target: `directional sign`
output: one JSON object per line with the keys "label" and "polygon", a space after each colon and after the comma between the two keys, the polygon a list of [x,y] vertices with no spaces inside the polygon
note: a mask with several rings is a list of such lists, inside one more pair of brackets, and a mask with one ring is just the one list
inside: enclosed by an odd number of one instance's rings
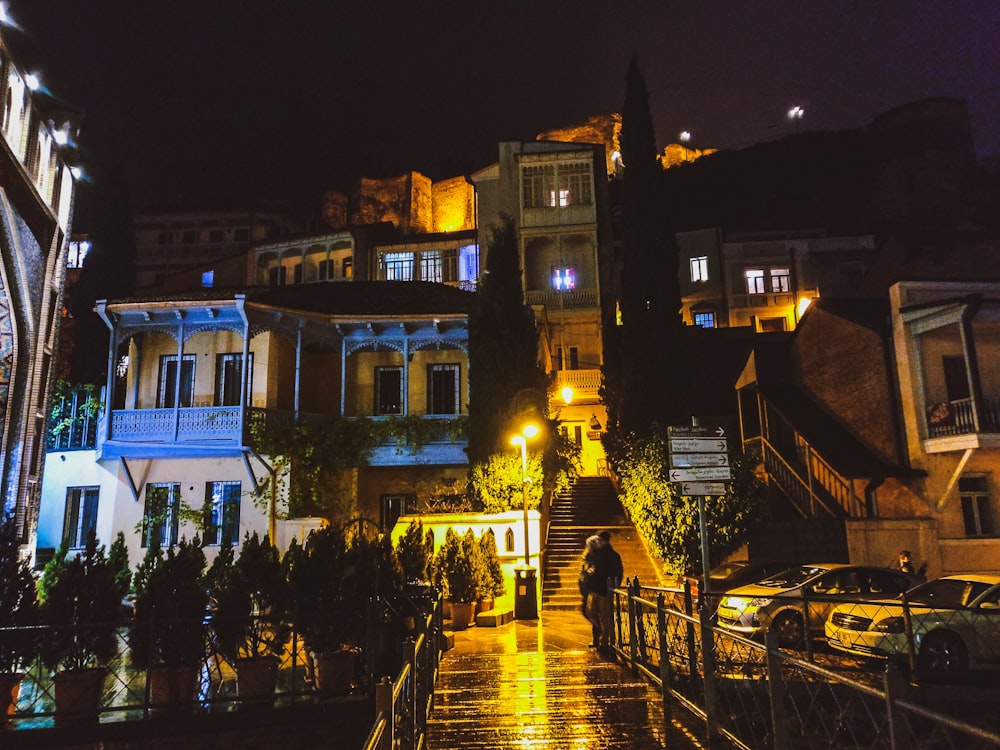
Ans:
{"label": "directional sign", "polygon": [[670,480],[675,482],[696,481],[728,480],[731,479],[731,473],[729,467],[696,467],[692,468],[670,469],[669,474]]}
{"label": "directional sign", "polygon": [[681,484],[681,494],[688,497],[701,496],[720,496],[725,494],[726,490],[726,482],[685,482]]}
{"label": "directional sign", "polygon": [[669,440],[669,449],[670,453],[695,453],[706,452],[727,453],[727,438],[718,439],[690,438],[673,438]]}
{"label": "directional sign", "polygon": [[725,437],[726,433],[725,428],[717,425],[707,426],[685,426],[668,426],[668,437],[673,438],[683,437],[698,438],[716,437],[717,438]]}
{"label": "directional sign", "polygon": [[729,465],[729,459],[727,453],[681,453],[670,455],[670,462],[671,468],[702,467],[724,467]]}

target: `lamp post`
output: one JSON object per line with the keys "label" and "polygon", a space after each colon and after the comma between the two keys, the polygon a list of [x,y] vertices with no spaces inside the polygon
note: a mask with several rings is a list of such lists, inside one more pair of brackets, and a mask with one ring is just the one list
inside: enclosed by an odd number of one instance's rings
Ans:
{"label": "lamp post", "polygon": [[804,114],[804,109],[800,106],[792,106],[787,113],[787,117],[795,123],[796,133],[799,134],[800,122]]}
{"label": "lamp post", "polygon": [[527,472],[527,441],[539,435],[539,427],[533,423],[527,423],[522,428],[520,433],[513,436],[510,441],[512,445],[520,448],[524,543],[524,566],[516,570],[515,619],[537,619],[536,571],[530,566],[530,533],[528,511],[528,485],[531,481]]}

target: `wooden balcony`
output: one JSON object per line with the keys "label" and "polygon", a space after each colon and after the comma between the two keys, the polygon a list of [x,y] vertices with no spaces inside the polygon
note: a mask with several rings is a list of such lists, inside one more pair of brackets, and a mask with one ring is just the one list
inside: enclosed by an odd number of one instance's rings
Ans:
{"label": "wooden balcony", "polygon": [[584,400],[598,398],[602,380],[602,374],[600,369],[578,369],[576,370],[563,370],[557,371],[554,389],[557,399],[562,389],[567,386],[571,387],[574,392],[574,399]]}
{"label": "wooden balcony", "polygon": [[929,453],[936,453],[985,447],[1000,447],[1000,398],[985,398],[977,403],[972,398],[933,403],[926,407],[926,438],[924,442],[924,450]]}

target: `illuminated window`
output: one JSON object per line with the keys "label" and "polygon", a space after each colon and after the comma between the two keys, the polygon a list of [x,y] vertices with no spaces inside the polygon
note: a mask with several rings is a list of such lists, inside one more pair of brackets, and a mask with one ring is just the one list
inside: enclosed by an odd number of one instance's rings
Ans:
{"label": "illuminated window", "polygon": [[994,536],[995,532],[992,516],[991,499],[986,477],[963,477],[959,479],[959,490],[961,501],[966,536]]}
{"label": "illuminated window", "polygon": [[533,165],[522,168],[522,180],[523,204],[525,208],[538,208],[555,205],[551,201],[555,191],[555,167],[551,165]]}
{"label": "illuminated window", "polygon": [[747,293],[752,295],[765,293],[765,286],[764,273],[762,269],[755,269],[749,268],[745,270],[745,274]]}
{"label": "illuminated window", "polygon": [[202,288],[212,288],[214,284],[214,270],[202,272]]}
{"label": "illuminated window", "polygon": [[382,273],[383,279],[389,281],[412,281],[414,276],[414,255],[411,251],[404,253],[386,253],[381,257]]}
{"label": "illuminated window", "polygon": [[698,257],[694,257],[690,259],[691,277],[691,282],[708,281],[708,260],[707,256],[702,256]]}
{"label": "illuminated window", "polygon": [[529,165],[522,168],[522,198],[524,208],[563,207],[578,205],[591,205],[593,201],[593,192],[590,165],[587,161],[556,165],[551,164],[539,165]]}
{"label": "illuminated window", "polygon": [[241,481],[226,481],[224,482],[206,482],[205,515],[206,527],[204,531],[204,544],[209,545],[234,545],[239,543],[239,530]]}
{"label": "illuminated window", "polygon": [[715,328],[715,314],[711,311],[706,312],[694,312],[694,322],[696,326],[706,328]]}
{"label": "illuminated window", "polygon": [[375,367],[375,414],[380,415],[402,414],[402,367]]}
{"label": "illuminated window", "polygon": [[453,282],[458,279],[458,260],[456,248],[440,251],[426,251],[420,254],[420,280],[440,283]]}
{"label": "illuminated window", "polygon": [[786,293],[790,291],[789,274],[789,268],[771,268],[770,271],[771,288],[773,293]]}
{"label": "illuminated window", "polygon": [[353,262],[351,257],[348,257],[342,260],[342,277],[346,279],[352,278],[353,274]]}
{"label": "illuminated window", "polygon": [[169,547],[177,543],[179,527],[180,483],[151,483],[146,485],[146,498],[143,517],[142,546],[147,547],[155,542],[162,547]]}
{"label": "illuminated window", "polygon": [[69,487],[67,491],[62,541],[71,549],[83,548],[91,531],[96,531],[97,514],[99,494],[99,487]]}
{"label": "illuminated window", "polygon": [[572,268],[553,268],[552,275],[552,288],[558,291],[565,291],[575,289],[575,270]]}

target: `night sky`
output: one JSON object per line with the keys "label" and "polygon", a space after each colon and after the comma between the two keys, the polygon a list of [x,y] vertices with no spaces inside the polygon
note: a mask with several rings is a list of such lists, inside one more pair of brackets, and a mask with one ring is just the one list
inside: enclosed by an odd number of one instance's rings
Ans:
{"label": "night sky", "polygon": [[966,98],[980,155],[1000,155],[1000,3],[995,0],[847,0],[543,2],[283,0],[8,0],[9,13],[21,27],[3,31],[24,67],[38,71],[48,89],[86,114],[81,146],[97,191],[109,180],[123,179],[132,206],[226,204],[252,196],[309,199],[325,189],[347,189],[359,176],[388,177],[414,169],[436,179],[472,172],[496,160],[498,141],[532,139],[540,130],[578,123],[591,114],[621,110],[628,57],[635,49],[648,84],[659,146],[676,141],[679,130],[690,130],[694,147],[739,147],[795,132],[786,110],[795,104],[805,108],[802,131],[861,127],[886,109],[930,95]]}

